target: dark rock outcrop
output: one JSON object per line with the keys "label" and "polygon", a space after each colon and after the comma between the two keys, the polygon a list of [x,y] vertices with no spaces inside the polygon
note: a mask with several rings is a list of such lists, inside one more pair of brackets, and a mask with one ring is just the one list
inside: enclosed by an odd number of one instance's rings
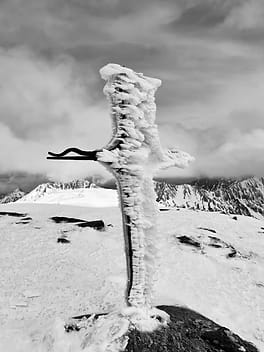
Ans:
{"label": "dark rock outcrop", "polygon": [[73,223],[86,222],[86,220],[76,218],[60,216],[56,216],[49,218],[51,219],[56,223]]}
{"label": "dark rock outcrop", "polygon": [[[164,311],[169,314],[170,318],[168,325],[152,332],[141,332],[131,326],[127,334],[128,342],[124,352],[260,352],[253,344],[241,338],[225,327],[219,325],[213,321],[198,313],[186,307],[172,306],[163,305],[156,308]],[[70,333],[78,331],[85,327],[84,321],[92,316],[92,314],[86,314],[73,317],[64,327],[66,332]],[[108,313],[100,313],[98,314],[93,314],[95,320],[102,316]]]}
{"label": "dark rock outcrop", "polygon": [[97,230],[101,231],[105,230],[105,225],[103,220],[86,221],[86,220],[68,217],[59,216],[55,216],[50,218],[52,220],[56,223],[71,223],[76,224],[76,226],[83,228],[88,227],[93,228]]}
{"label": "dark rock outcrop", "polygon": [[214,233],[216,233],[216,231],[215,230],[203,227],[198,227],[198,229],[200,229]]}
{"label": "dark rock outcrop", "polygon": [[101,220],[96,220],[94,221],[87,221],[76,224],[77,226],[82,228],[86,227],[90,227],[95,229],[101,231],[105,230],[105,225],[103,221]]}
{"label": "dark rock outcrop", "polygon": [[167,312],[170,316],[171,321],[166,328],[162,328],[152,333],[145,333],[134,330],[130,331],[128,344],[125,350],[127,352],[214,352],[259,352],[257,348],[252,344],[242,339],[237,335],[233,333],[228,329],[217,324],[211,320],[185,307],[167,306],[159,306],[158,308]]}
{"label": "dark rock outcrop", "polygon": [[25,217],[28,215],[24,213],[10,212],[0,212],[0,216],[6,216],[21,217]]}
{"label": "dark rock outcrop", "polygon": [[18,188],[9,194],[5,196],[0,199],[0,204],[2,204],[11,203],[16,201],[22,198],[25,194],[26,193],[22,191]]}
{"label": "dark rock outcrop", "polygon": [[57,243],[70,243],[70,240],[69,240],[65,238],[61,237],[57,239]]}
{"label": "dark rock outcrop", "polygon": [[21,220],[15,223],[18,224],[26,224],[31,223],[29,222],[33,219],[32,218],[28,216],[26,217],[21,218]]}
{"label": "dark rock outcrop", "polygon": [[201,244],[197,241],[185,235],[181,236],[178,236],[177,238],[180,242],[181,243],[193,246],[197,248],[201,248]]}

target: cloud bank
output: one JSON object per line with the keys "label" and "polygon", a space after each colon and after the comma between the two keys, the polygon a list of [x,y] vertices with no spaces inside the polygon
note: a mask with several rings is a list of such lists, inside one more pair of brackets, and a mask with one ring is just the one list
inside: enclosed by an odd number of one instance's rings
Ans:
{"label": "cloud bank", "polygon": [[195,156],[196,162],[186,171],[170,170],[160,176],[221,176],[264,175],[264,109],[263,102],[264,80],[264,24],[263,20],[264,6],[263,0],[138,0],[132,1],[122,0],[10,0],[0,2],[0,173],[15,171],[41,173],[61,179],[66,179],[104,172],[96,163],[62,162],[52,162],[45,159],[48,150],[59,151],[69,146],[91,149],[103,146],[110,139],[111,129],[107,103],[102,91],[103,84],[98,73],[99,68],[110,61],[123,64],[147,75],[162,78],[163,84],[157,93],[157,122],[160,127],[161,140],[165,147],[177,146]]}

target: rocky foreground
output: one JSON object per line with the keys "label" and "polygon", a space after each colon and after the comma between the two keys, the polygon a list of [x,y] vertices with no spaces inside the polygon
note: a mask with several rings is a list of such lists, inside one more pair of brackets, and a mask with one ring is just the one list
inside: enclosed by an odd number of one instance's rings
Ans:
{"label": "rocky foreground", "polygon": [[233,333],[228,329],[217,324],[211,320],[185,307],[169,306],[159,306],[158,308],[169,314],[171,320],[167,327],[151,333],[143,333],[133,329],[129,334],[129,338],[127,346],[125,350],[127,352],[200,352],[256,352],[259,350],[252,344],[242,339],[237,335]]}

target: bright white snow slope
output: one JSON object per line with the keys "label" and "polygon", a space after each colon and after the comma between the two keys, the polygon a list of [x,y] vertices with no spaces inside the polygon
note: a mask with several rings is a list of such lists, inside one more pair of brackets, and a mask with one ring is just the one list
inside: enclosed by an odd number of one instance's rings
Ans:
{"label": "bright white snow slope", "polygon": [[42,184],[37,187],[29,193],[24,196],[17,201],[19,203],[30,203],[53,204],[57,204],[72,205],[94,207],[114,207],[118,206],[118,196],[116,190],[111,189],[99,188],[84,188],[64,189],[60,189],[53,187],[48,184]]}
{"label": "bright white snow slope", "polygon": [[[40,349],[42,335],[53,325],[57,316],[64,320],[73,315],[119,309],[124,303],[124,295],[126,275],[120,212],[117,208],[95,208],[40,204],[13,203],[0,206],[0,211],[26,212],[33,218],[29,224],[19,224],[19,218],[4,216],[0,216],[0,265],[1,269],[0,282],[0,350],[4,352],[26,352],[47,351]],[[230,216],[222,214],[173,209],[159,214],[161,262],[155,287],[154,304],[183,304],[227,327],[258,346],[260,351],[264,351],[264,221],[238,215],[237,221]],[[87,228],[79,228],[72,224],[55,224],[48,218],[59,215],[82,218],[88,220],[103,219],[106,224],[111,224],[104,233]],[[210,246],[210,236],[214,236],[231,245],[238,251],[237,257],[227,259],[228,247],[218,248]],[[181,235],[191,236],[202,244],[201,249],[179,243],[176,237]],[[57,243],[57,237],[66,233],[71,243],[67,244]],[[213,229],[215,233],[198,227]]]}

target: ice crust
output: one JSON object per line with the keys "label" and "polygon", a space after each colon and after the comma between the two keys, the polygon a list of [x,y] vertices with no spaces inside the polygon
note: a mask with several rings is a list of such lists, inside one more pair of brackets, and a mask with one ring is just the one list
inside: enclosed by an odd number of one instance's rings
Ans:
{"label": "ice crust", "polygon": [[101,77],[107,81],[103,91],[111,104],[111,115],[113,123],[113,133],[114,137],[102,151],[97,153],[97,159],[107,167],[115,176],[118,180],[121,206],[124,213],[130,220],[130,228],[133,258],[132,263],[133,278],[132,287],[128,298],[129,304],[135,307],[152,307],[152,292],[159,253],[158,249],[157,212],[156,196],[152,181],[154,173],[160,168],[167,168],[171,166],[186,167],[192,159],[188,154],[178,150],[164,151],[161,146],[157,126],[155,122],[156,115],[155,92],[162,82],[158,79],[147,77],[128,68],[115,64],[108,64],[100,70]]}

